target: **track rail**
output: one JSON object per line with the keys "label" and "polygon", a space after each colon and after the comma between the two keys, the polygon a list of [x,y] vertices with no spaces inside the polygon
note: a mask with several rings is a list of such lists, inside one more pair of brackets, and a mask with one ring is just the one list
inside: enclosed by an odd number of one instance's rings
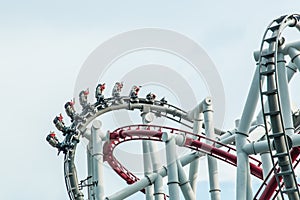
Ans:
{"label": "track rail", "polygon": [[[259,189],[257,191],[253,199],[256,200],[261,200],[270,199],[274,200],[276,198],[280,191],[276,188],[278,188],[277,181],[275,177],[274,172],[275,171],[271,170],[270,171],[266,177],[265,178]],[[293,169],[295,169],[298,165],[300,161],[300,159],[298,158],[300,154],[300,147],[293,147],[290,152],[291,157],[293,165]],[[275,165],[277,173],[278,172],[280,172],[280,168],[278,168],[278,163],[277,161]],[[300,134],[300,127],[297,127],[295,131],[298,134]],[[280,179],[281,183],[281,188],[282,186],[282,178]],[[299,183],[298,186],[299,188]]]}
{"label": "track rail", "polygon": [[[104,161],[107,161],[108,163],[115,172],[129,184],[132,184],[140,179],[128,170],[114,157],[113,152],[116,147],[120,144],[128,141],[141,140],[149,140],[162,142],[162,136],[163,132],[167,132],[178,135],[181,135],[185,137],[185,140],[182,146],[198,151],[202,152],[206,154],[217,158],[234,166],[238,165],[237,164],[236,150],[229,146],[208,138],[185,131],[168,127],[159,126],[151,125],[133,125],[119,128],[114,131],[110,134],[110,140],[105,143],[103,148],[104,156]],[[255,176],[260,179],[263,179],[261,165],[262,163],[258,160],[250,156],[250,164],[251,174]],[[210,145],[206,144],[206,140],[213,143]],[[219,145],[219,148],[215,147]]]}
{"label": "track rail", "polygon": [[[286,15],[272,21],[265,32],[260,50],[259,62],[260,72],[259,70],[260,80],[260,88],[261,100],[263,115],[266,131],[267,139],[272,160],[273,170],[279,189],[281,196],[285,193],[289,196],[289,199],[299,199],[300,195],[297,185],[296,177],[293,169],[292,162],[289,151],[290,149],[290,145],[285,130],[280,99],[280,91],[278,88],[278,62],[286,62],[283,60],[278,60],[278,48],[283,42],[283,38],[281,38],[281,34],[286,27],[290,26],[294,26],[298,23],[299,15]],[[272,130],[271,134],[267,129],[267,124],[269,120],[271,123]],[[267,89],[264,89],[264,79],[267,78]],[[282,178],[283,179],[284,187],[279,183]],[[271,145],[274,145],[276,151],[272,151]],[[278,161],[279,171],[276,167],[276,161]],[[267,99],[268,104],[264,104],[266,99]],[[267,51],[263,51],[265,47],[267,47]],[[270,143],[273,138],[274,144]]]}
{"label": "track rail", "polygon": [[71,200],[84,200],[84,196],[82,192],[80,190],[78,186],[78,181],[76,167],[74,163],[75,154],[78,140],[73,137],[72,136],[71,141],[73,141],[74,147],[68,151],[66,153],[64,159],[64,175],[67,192]]}
{"label": "track rail", "polygon": [[[272,199],[272,200],[276,199],[277,196],[280,191],[277,189],[278,187],[276,178],[273,170],[271,170],[258,190],[256,194],[253,199],[256,200],[261,200]],[[300,147],[294,147],[290,152],[291,157],[293,164],[293,169],[295,169],[298,165],[300,161],[300,159],[298,158],[300,154]],[[278,168],[278,162],[275,164],[277,173],[281,172],[280,171],[280,168]],[[282,179],[281,177],[280,180],[281,181],[282,181]],[[281,186],[282,184],[282,182],[281,182]]]}
{"label": "track rail", "polygon": [[111,111],[124,109],[127,110],[132,110],[136,109],[142,111],[145,106],[149,106],[151,112],[160,117],[165,117],[171,120],[179,123],[189,128],[193,128],[192,127],[193,120],[188,118],[187,112],[177,107],[170,104],[160,102],[160,101],[149,102],[143,98],[138,98],[138,103],[131,102],[129,97],[121,97],[123,103],[116,104],[114,99],[110,98],[106,99],[107,103],[107,106],[103,108],[102,105],[97,105],[95,104],[91,106],[94,108],[92,111],[84,112],[80,115],[84,120],[78,123],[77,128],[80,132],[84,132],[88,124],[89,124],[96,118],[106,113]]}

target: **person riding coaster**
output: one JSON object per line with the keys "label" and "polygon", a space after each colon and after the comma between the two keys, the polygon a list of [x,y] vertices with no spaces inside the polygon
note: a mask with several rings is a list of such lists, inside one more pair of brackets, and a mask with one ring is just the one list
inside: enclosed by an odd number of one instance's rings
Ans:
{"label": "person riding coaster", "polygon": [[[99,107],[98,108],[98,110],[102,108],[104,108],[108,106],[107,103],[107,102],[104,97],[103,91],[104,91],[106,87],[105,88],[105,83],[101,84],[98,84],[96,88],[95,95],[96,101],[95,106],[97,107],[98,105]],[[99,104],[100,105],[102,106],[99,106]]]}
{"label": "person riding coaster", "polygon": [[123,87],[123,82],[116,82],[112,91],[112,96],[114,99],[113,103],[116,104],[123,104],[124,102],[120,95],[121,91]]}
{"label": "person riding coaster", "polygon": [[82,110],[84,114],[88,112],[88,111],[92,111],[94,110],[93,106],[89,103],[88,102],[89,89],[87,88],[86,90],[82,90],[79,94],[79,100],[81,107],[82,105]]}
{"label": "person riding coaster", "polygon": [[130,91],[129,96],[130,98],[130,102],[134,103],[138,103],[139,101],[138,96],[138,92],[141,90],[139,89],[143,86],[138,86],[134,85]]}

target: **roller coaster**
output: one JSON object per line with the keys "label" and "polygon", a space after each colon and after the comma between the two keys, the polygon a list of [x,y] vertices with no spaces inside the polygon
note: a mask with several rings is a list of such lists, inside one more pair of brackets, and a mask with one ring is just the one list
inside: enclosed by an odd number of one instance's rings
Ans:
{"label": "roller coaster", "polygon": [[[53,131],[45,138],[51,145],[64,154],[64,176],[67,190],[70,200],[122,200],[138,192],[144,193],[146,200],[177,200],[183,198],[189,200],[201,199],[196,196],[199,160],[203,155],[207,157],[210,197],[214,200],[221,200],[221,190],[219,180],[218,162],[224,162],[236,167],[236,200],[251,200],[281,199],[300,200],[300,194],[295,169],[300,161],[300,119],[299,111],[293,111],[291,105],[289,83],[293,76],[300,68],[300,41],[287,43],[282,35],[283,31],[288,28],[297,28],[300,32],[300,14],[283,15],[272,21],[265,31],[259,51],[255,51],[254,55],[257,65],[241,118],[232,130],[220,130],[214,126],[214,117],[213,98],[207,97],[190,111],[185,111],[167,102],[165,98],[156,101],[156,94],[150,93],[143,99],[138,94],[140,86],[133,86],[128,96],[121,96],[123,82],[117,82],[113,88],[111,97],[105,99],[104,92],[106,85],[102,83],[97,86],[95,94],[96,102],[92,103],[88,102],[89,90],[83,90],[79,95],[79,101],[82,108],[81,112],[77,113],[74,108],[74,101],[67,102],[64,109],[71,120],[71,126],[66,126],[61,115],[57,116],[53,121],[57,129],[63,133],[64,140],[60,142]],[[140,178],[124,166],[113,154],[118,145],[131,141],[141,141],[143,154],[144,175]],[[140,111],[143,124],[134,124],[118,128],[113,131],[103,132],[101,120],[101,115],[118,110]],[[103,166],[106,162],[127,184],[124,188],[109,196],[105,196],[103,174]],[[77,174],[75,160],[76,148],[83,137],[89,141],[87,154],[88,166],[87,178],[80,181]],[[152,123],[154,118],[165,118],[185,127],[185,130],[159,125]],[[166,165],[161,164],[157,155],[157,146],[159,142],[165,145]],[[251,175],[261,180],[261,185],[257,191],[252,191]],[[177,146],[192,150],[179,157],[176,152]],[[255,112],[259,99],[261,103],[261,109],[255,117]],[[256,140],[250,141],[249,136],[255,134],[259,136]],[[83,188],[87,188],[87,197],[84,197]],[[164,178],[167,178],[167,186],[164,185]],[[188,170],[182,167],[188,166]]]}

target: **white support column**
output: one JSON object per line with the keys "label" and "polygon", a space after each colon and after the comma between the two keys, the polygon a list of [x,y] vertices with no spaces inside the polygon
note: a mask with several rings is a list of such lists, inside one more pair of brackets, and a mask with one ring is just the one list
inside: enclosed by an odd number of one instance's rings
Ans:
{"label": "white support column", "polygon": [[[93,150],[92,141],[91,130],[92,129],[88,128],[83,132],[82,137],[86,138],[88,141],[86,153],[87,153],[87,170],[88,177],[92,177],[93,175],[93,159],[92,154]],[[88,187],[88,199],[93,200],[95,199],[94,188],[95,187]],[[88,184],[91,184],[93,180],[93,178],[89,178],[87,181]]]}
{"label": "white support column", "polygon": [[164,195],[163,183],[163,179],[161,175],[159,174],[158,173],[157,177],[154,182],[154,194],[155,200],[164,200],[164,197],[165,193]]}
{"label": "white support column", "polygon": [[[144,164],[144,172],[145,176],[149,175],[152,171],[156,172],[160,166],[158,159],[155,155],[155,152],[157,152],[157,145],[154,143],[150,141],[142,141],[143,146]],[[164,198],[163,189],[163,185],[162,178],[158,177],[154,183],[154,187],[153,185],[147,187],[146,190],[146,200],[153,200],[153,195],[155,196],[155,200],[163,200]],[[143,124],[150,124],[154,119],[154,114],[150,112],[150,106],[143,106],[143,111],[141,115]]]}
{"label": "white support column", "polygon": [[248,185],[250,182],[248,174],[250,174],[249,159],[247,153],[243,151],[243,146],[247,143],[247,139],[249,130],[259,98],[259,90],[260,92],[259,85],[260,82],[259,77],[259,66],[257,66],[254,75],[249,92],[244,109],[242,115],[236,135],[237,159],[237,170],[236,193],[236,200],[245,199],[250,200],[252,193],[251,184],[249,187]]}
{"label": "white support column", "polygon": [[178,175],[179,180],[180,184],[180,187],[182,192],[185,199],[186,200],[196,200],[196,199],[195,195],[192,189],[190,183],[189,185],[189,180],[187,178],[184,170],[180,161],[178,160],[177,159]]}
{"label": "white support column", "polygon": [[100,200],[104,200],[104,193],[103,174],[103,154],[102,139],[106,135],[102,133],[100,129],[101,129],[102,123],[98,120],[94,120],[93,122],[91,131],[92,135],[92,140],[93,148],[92,152],[93,162],[93,181],[96,181],[98,184],[94,187],[95,189],[95,199]]}
{"label": "white support column", "polygon": [[250,173],[249,160],[248,155],[240,148],[243,147],[246,143],[246,136],[243,135],[239,133],[239,134],[236,135],[237,158],[237,174],[236,193],[236,200],[243,199],[251,200],[249,199],[248,198],[248,192],[252,192],[250,191],[248,191],[250,186],[248,187],[249,182],[248,181],[249,176],[247,175]]}
{"label": "white support column", "polygon": [[[193,190],[195,195],[196,195],[197,184],[197,180],[199,168],[199,159],[195,159],[190,165],[189,172],[189,176],[190,184]],[[198,135],[201,134],[202,127],[203,123],[203,114],[199,112],[201,111],[199,110],[196,112],[194,112],[193,133]],[[201,104],[202,106],[202,103]]]}
{"label": "white support column", "polygon": [[[157,144],[155,143],[150,143],[149,148],[152,164],[153,172],[156,173],[157,173],[161,166],[160,155],[159,156],[158,151]],[[159,173],[154,183],[154,194],[155,200],[164,200],[165,195],[164,193],[163,184],[163,180],[161,175]]]}
{"label": "white support column", "polygon": [[[293,77],[294,71],[292,71],[292,68],[287,68],[285,65],[284,53],[278,53],[277,65],[278,69],[278,81],[280,94],[279,96],[281,104],[281,108],[283,117],[283,121],[286,134],[290,136],[294,135],[294,128],[292,116],[292,110],[288,85],[289,80]],[[281,200],[280,194],[279,196],[278,194],[277,200]]]}
{"label": "white support column", "polygon": [[173,135],[167,133],[163,133],[163,134],[162,138],[165,143],[166,149],[167,166],[168,178],[169,198],[171,200],[176,200],[180,199],[179,193],[179,189],[178,170],[177,166],[176,149],[176,143],[175,139]]}
{"label": "white support column", "polygon": [[[199,159],[194,160],[190,165],[189,168],[189,176],[190,184],[193,190],[194,191],[196,192],[197,187],[197,179],[198,175],[199,163]],[[195,196],[196,194],[195,192]]]}
{"label": "white support column", "polygon": [[291,106],[289,90],[288,85],[287,73],[287,69],[285,66],[285,62],[283,53],[278,53],[278,61],[277,59],[278,67],[278,81],[280,94],[279,96],[281,104],[281,108],[283,117],[283,121],[286,134],[290,136],[294,134],[293,120],[292,117],[292,110]]}
{"label": "white support column", "polygon": [[[88,177],[93,176],[93,161],[92,152],[93,150],[92,145],[90,140],[87,146],[87,163],[88,173]],[[95,196],[94,189],[94,187],[88,187],[88,199],[93,200]],[[87,182],[89,183],[87,184],[91,184],[93,180],[93,178],[89,178]]]}
{"label": "white support column", "polygon": [[[151,160],[149,146],[148,147],[149,141],[143,140],[142,143],[143,151],[143,155],[144,173],[144,174],[146,178],[149,174],[151,174],[152,169],[151,164]],[[153,189],[153,185],[150,185],[145,188],[145,199],[148,200],[153,200],[153,193],[154,193]]]}
{"label": "white support column", "polygon": [[[203,122],[203,107],[204,101],[203,101],[199,103],[195,108],[188,112],[188,118],[194,121],[193,126],[193,133],[197,134],[201,134]],[[198,174],[199,168],[199,160],[197,159],[192,163],[190,164],[189,175],[189,177],[190,183],[195,195],[196,195],[197,181]]]}
{"label": "white support column", "polygon": [[[209,156],[207,156],[208,164],[209,175],[210,191],[211,200],[219,200],[221,199],[220,194],[221,190],[220,189],[218,175],[218,164],[216,158]],[[203,105],[204,122],[205,126],[205,133],[208,138],[215,139],[214,127],[213,120],[213,111],[212,102],[211,98],[206,98]],[[207,144],[211,144],[213,142],[207,141]]]}

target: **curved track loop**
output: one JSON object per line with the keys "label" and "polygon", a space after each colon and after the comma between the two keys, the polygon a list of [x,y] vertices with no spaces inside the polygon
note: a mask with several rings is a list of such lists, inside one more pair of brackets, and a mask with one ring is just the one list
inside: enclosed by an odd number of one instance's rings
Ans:
{"label": "curved track loop", "polygon": [[[158,141],[162,142],[162,136],[163,132],[166,132],[182,136],[183,141],[184,142],[180,145],[188,148],[202,152],[209,155],[217,158],[234,166],[238,165],[237,164],[236,150],[229,146],[202,136],[198,135],[185,131],[168,127],[157,126],[153,125],[134,125],[130,126],[126,126],[118,129],[110,133],[110,140],[105,143],[103,149],[104,154],[104,158],[115,172],[129,184],[132,184],[140,179],[137,177],[123,166],[113,155],[113,151],[116,147],[118,145],[124,142],[136,140],[147,140]],[[263,179],[261,165],[260,161],[252,157],[250,157],[251,162],[250,163],[251,174],[255,176],[260,179]],[[210,141],[213,143],[210,145],[206,144],[206,141]],[[219,145],[219,148],[215,147]]]}
{"label": "curved track loop", "polygon": [[[290,199],[299,199],[300,194],[297,185],[296,177],[293,169],[291,157],[289,152],[290,148],[289,142],[285,130],[280,99],[280,93],[278,79],[278,63],[285,63],[283,55],[279,56],[278,47],[284,43],[284,39],[280,35],[287,26],[294,27],[298,22],[300,18],[299,15],[286,15],[272,21],[265,32],[261,46],[259,59],[260,75],[260,88],[261,100],[263,115],[267,136],[268,143],[273,165],[273,169],[282,199],[285,192],[288,195]],[[271,123],[272,133],[269,133],[267,129],[267,124],[269,120]],[[265,77],[267,80],[267,89],[264,89],[263,84]],[[276,167],[276,161],[278,160],[279,172]],[[284,187],[279,183],[283,178]],[[275,151],[272,151],[271,145],[275,146]],[[269,104],[264,104],[266,99]],[[270,144],[273,138],[274,144]],[[267,50],[263,49],[267,48]]]}
{"label": "curved track loop", "polygon": [[[93,110],[89,110],[80,114],[81,121],[73,121],[72,127],[75,123],[76,129],[80,132],[76,137],[83,135],[86,130],[86,127],[96,118],[106,113],[111,111],[124,109],[127,110],[132,110],[137,109],[142,111],[145,106],[149,107],[151,112],[160,117],[166,117],[171,120],[175,121],[181,124],[190,128],[193,121],[187,117],[187,112],[175,106],[159,101],[150,102],[143,98],[138,98],[139,103],[132,103],[129,97],[121,97],[122,103],[116,103],[114,98],[106,98],[107,106],[103,108],[102,105],[92,105]],[[77,174],[74,162],[75,153],[76,149],[77,142],[72,142],[73,137],[67,141],[67,137],[65,143],[75,143],[74,148],[68,151],[65,155],[64,167],[64,171],[65,181],[68,193],[71,200],[83,200],[83,195],[79,189]],[[222,132],[220,131],[216,129],[216,131]]]}
{"label": "curved track loop", "polygon": [[[137,98],[138,102],[131,102],[131,99],[127,96],[122,96],[117,103],[115,98],[109,98],[105,99],[106,103],[106,106],[100,105],[95,104],[91,105],[92,110],[83,111],[79,116],[80,120],[73,122],[72,126],[76,127],[79,133],[75,136],[83,135],[86,130],[86,128],[93,120],[102,115],[108,112],[124,109],[127,110],[132,110],[137,109],[141,111],[146,107],[153,113],[158,117],[165,117],[192,129],[193,120],[189,118],[187,112],[177,107],[172,105],[165,102],[157,101],[150,102],[144,98]],[[64,168],[64,172],[66,185],[69,196],[71,200],[83,200],[82,194],[79,189],[76,168],[75,169],[74,159],[76,148],[77,141],[75,143],[75,148],[70,152],[66,153],[65,157]],[[215,129],[216,134],[221,135],[219,134],[225,133],[219,129]],[[66,138],[66,143],[71,142]]]}
{"label": "curved track loop", "polygon": [[89,124],[96,118],[108,112],[125,109],[126,110],[133,110],[137,109],[142,111],[145,106],[147,106],[150,108],[150,112],[154,113],[157,117],[165,117],[190,128],[192,127],[193,120],[188,118],[188,113],[185,111],[175,106],[159,101],[150,102],[143,98],[138,98],[138,103],[132,103],[129,97],[124,96],[124,97],[119,98],[124,102],[120,103],[115,103],[114,98],[110,98],[106,99],[108,106],[104,108],[100,105],[93,105],[94,110],[83,114],[80,116],[85,120],[77,124],[79,125],[77,127],[82,134],[84,132],[88,124]]}
{"label": "curved track loop", "polygon": [[64,161],[64,174],[65,182],[68,194],[71,200],[84,200],[84,197],[83,193],[79,190],[78,183],[77,173],[76,168],[74,162],[75,153],[77,144],[75,141],[75,145],[74,148],[70,150],[65,154]]}

